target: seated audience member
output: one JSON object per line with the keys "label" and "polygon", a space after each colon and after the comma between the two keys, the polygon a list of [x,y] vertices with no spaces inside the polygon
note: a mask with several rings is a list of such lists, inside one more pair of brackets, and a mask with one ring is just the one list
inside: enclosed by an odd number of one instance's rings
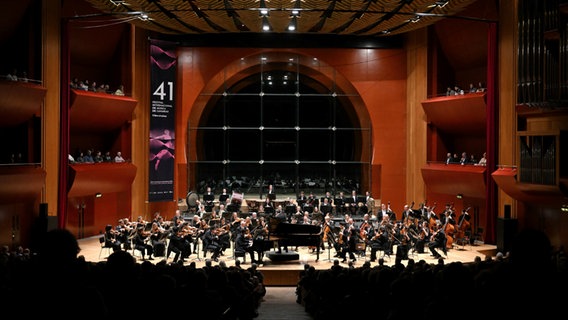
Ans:
{"label": "seated audience member", "polygon": [[101,163],[105,160],[104,159],[102,155],[102,152],[101,151],[97,151],[97,152],[94,158],[94,162],[97,163]]}
{"label": "seated audience member", "polygon": [[476,93],[477,92],[485,92],[486,90],[483,86],[481,82],[479,82],[478,85]]}
{"label": "seated audience member", "polygon": [[467,164],[476,164],[479,162],[475,159],[475,155],[473,154],[471,154],[469,160]]}
{"label": "seated audience member", "polygon": [[115,90],[114,95],[123,96],[125,95],[124,90],[124,86],[122,85],[120,85],[116,91]]}
{"label": "seated audience member", "polygon": [[103,156],[103,161],[109,163],[107,162],[112,162],[113,160],[112,155],[111,157],[110,151],[106,151],[104,157]]}
{"label": "seated audience member", "polygon": [[477,89],[472,82],[471,84],[470,82],[469,87],[469,93],[473,93],[477,92]]}
{"label": "seated audience member", "polygon": [[92,150],[87,150],[87,154],[83,156],[83,162],[86,163],[93,163],[95,162],[93,157],[92,154]]}
{"label": "seated audience member", "polygon": [[487,162],[486,156],[486,152],[484,152],[482,156],[479,161],[478,161],[476,165],[482,166],[486,166]]}
{"label": "seated audience member", "polygon": [[82,152],[81,151],[75,159],[75,162],[78,163],[84,163],[84,153]]}
{"label": "seated audience member", "polygon": [[122,156],[121,152],[119,151],[118,151],[114,159],[115,164],[116,163],[120,163],[125,162],[125,160]]}

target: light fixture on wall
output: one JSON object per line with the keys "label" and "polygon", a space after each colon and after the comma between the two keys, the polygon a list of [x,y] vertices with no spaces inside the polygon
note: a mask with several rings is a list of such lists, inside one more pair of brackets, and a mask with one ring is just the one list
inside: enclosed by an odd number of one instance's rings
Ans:
{"label": "light fixture on wall", "polygon": [[96,199],[97,198],[101,198],[102,197],[102,193],[99,192],[95,194]]}
{"label": "light fixture on wall", "polygon": [[460,193],[456,195],[457,200],[458,199],[462,199],[463,198],[463,194]]}

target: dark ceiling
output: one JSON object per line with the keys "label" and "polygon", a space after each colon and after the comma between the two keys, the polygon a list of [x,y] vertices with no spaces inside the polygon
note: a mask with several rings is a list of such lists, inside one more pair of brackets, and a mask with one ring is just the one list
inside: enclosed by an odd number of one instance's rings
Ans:
{"label": "dark ceiling", "polygon": [[[110,0],[74,0],[62,2],[61,15],[70,20],[71,55],[79,66],[83,62],[93,65],[108,65],[115,54],[118,45],[128,30],[127,25],[131,23],[161,35],[199,37],[206,39],[222,37],[223,41],[217,41],[219,45],[233,46],[243,39],[261,39],[251,45],[284,45],[292,47],[289,37],[306,36],[299,45],[327,47],[349,47],[348,39],[376,39],[384,42],[410,31],[434,24],[434,31],[442,49],[450,64],[457,70],[461,66],[486,67],[488,22],[498,20],[498,5],[496,0],[451,0],[444,6],[436,6],[446,1],[422,0],[366,0],[336,1],[324,0],[318,1],[270,0],[262,2],[270,11],[268,19],[273,28],[272,32],[264,32],[260,30],[262,19],[259,14],[260,2],[252,0],[218,0],[214,1],[168,0],[128,0],[116,5]],[[0,1],[0,43],[6,41],[29,17],[30,9],[39,4],[30,0]],[[290,21],[292,9],[299,7],[298,28],[294,33],[285,30]],[[149,14],[145,22],[139,18],[141,12]],[[317,43],[311,40],[318,37],[326,39]],[[418,16],[417,22],[410,22]],[[210,41],[206,45],[211,45],[215,40]]]}
{"label": "dark ceiling", "polygon": [[[269,26],[269,31],[276,33],[308,33],[371,36],[380,36],[400,34],[430,25],[444,18],[455,16],[477,0],[338,0],[195,0],[86,0],[102,12],[113,16],[118,20],[128,21],[142,28],[166,34],[242,33],[262,33],[265,25]],[[291,31],[287,28],[295,23],[295,30]]]}

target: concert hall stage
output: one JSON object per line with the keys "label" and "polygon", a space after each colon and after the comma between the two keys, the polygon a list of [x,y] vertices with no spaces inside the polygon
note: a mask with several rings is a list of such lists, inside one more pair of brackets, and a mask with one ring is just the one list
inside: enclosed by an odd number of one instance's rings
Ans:
{"label": "concert hall stage", "polygon": [[[276,259],[270,260],[268,255],[273,253],[272,249],[266,253],[262,263],[259,267],[265,277],[265,284],[269,286],[296,286],[299,275],[306,263],[318,269],[329,269],[332,265],[334,259],[340,259],[334,257],[334,250],[321,250],[318,262],[316,253],[307,247],[300,246],[296,252],[292,247],[288,254],[297,254],[298,260]],[[477,255],[483,259],[487,256],[495,257],[497,250],[495,245],[480,244],[478,245],[454,246],[445,257],[444,263],[459,261],[466,263],[473,262]],[[81,250],[79,254],[84,256],[87,261],[96,262],[105,260],[109,253],[106,248],[102,253],[98,235],[78,240]],[[408,257],[417,261],[422,260],[432,264],[439,262],[427,252],[422,254],[414,253]],[[202,252],[198,258],[194,253],[186,260],[185,265],[195,262],[197,267],[205,266],[205,259]],[[235,262],[231,247],[225,251],[225,255],[220,257],[219,261],[224,261],[229,266],[233,266]],[[370,258],[370,249],[366,249],[365,256],[357,255],[353,266],[359,267]],[[246,256],[246,261],[240,258],[242,268],[250,267],[250,256]],[[396,256],[385,257],[385,265],[394,265]],[[164,258],[155,258],[151,263],[157,263]],[[173,262],[173,253],[167,261]],[[340,263],[343,267],[348,267],[348,263]],[[372,262],[371,267],[375,266],[378,262]],[[402,260],[402,264],[406,265],[407,260]],[[141,259],[137,255],[137,261],[141,263]],[[219,262],[211,262],[215,265]]]}

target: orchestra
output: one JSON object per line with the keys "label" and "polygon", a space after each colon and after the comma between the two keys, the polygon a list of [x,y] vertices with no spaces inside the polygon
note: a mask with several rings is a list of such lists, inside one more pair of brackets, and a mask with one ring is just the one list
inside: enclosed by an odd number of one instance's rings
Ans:
{"label": "orchestra", "polygon": [[403,260],[408,259],[410,254],[423,254],[429,252],[436,258],[442,257],[435,249],[440,249],[445,254],[454,247],[454,241],[464,240],[466,232],[471,235],[470,208],[462,210],[460,217],[456,217],[454,203],[448,203],[442,212],[436,213],[436,203],[430,206],[425,199],[416,210],[413,202],[403,205],[399,218],[391,208],[390,201],[380,202],[375,210],[374,200],[368,191],[361,197],[352,189],[350,197],[344,197],[341,191],[336,196],[327,191],[320,198],[310,191],[308,197],[302,190],[296,198],[288,196],[286,200],[279,200],[274,197],[265,197],[264,204],[252,211],[237,210],[233,211],[226,210],[225,203],[244,203],[243,194],[233,191],[229,198],[226,188],[221,193],[224,203],[217,202],[211,188],[207,188],[203,203],[196,199],[197,209],[189,218],[187,212],[175,211],[169,220],[159,212],[155,212],[152,221],[146,221],[141,215],[131,222],[129,218],[120,218],[116,227],[105,228],[105,237],[116,250],[138,250],[143,258],[161,257],[169,260],[174,252],[173,262],[184,262],[193,255],[199,260],[199,247],[205,258],[209,252],[212,260],[218,260],[220,256],[229,255],[226,251],[231,248],[233,258],[250,256],[252,262],[262,264],[267,250],[276,249],[281,250],[280,246],[271,244],[271,230],[275,229],[273,224],[310,225],[319,227],[319,245],[306,245],[309,249],[334,250],[334,256],[355,261],[357,256],[365,258],[367,250],[371,250],[371,261],[376,260],[378,251],[383,251],[387,258],[396,250],[396,257]]}

